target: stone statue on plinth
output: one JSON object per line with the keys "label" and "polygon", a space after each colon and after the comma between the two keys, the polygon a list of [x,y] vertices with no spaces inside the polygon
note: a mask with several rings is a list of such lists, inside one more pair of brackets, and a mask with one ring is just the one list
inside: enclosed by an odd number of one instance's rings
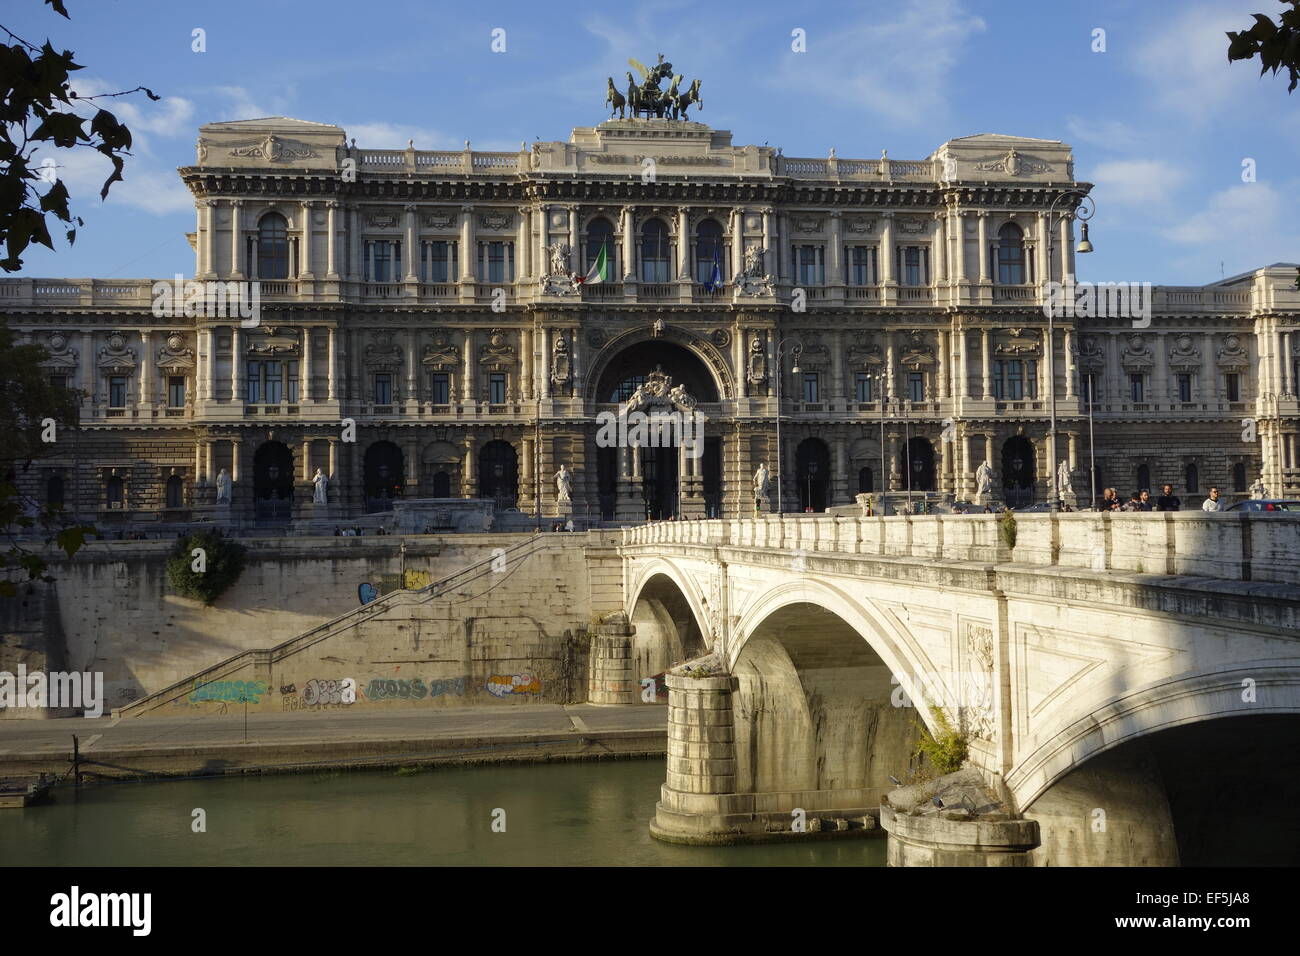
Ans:
{"label": "stone statue on plinth", "polygon": [[220,504],[230,505],[232,496],[232,479],[227,469],[221,468],[216,477],[216,491],[217,489],[216,502]]}
{"label": "stone statue on plinth", "polygon": [[1268,494],[1265,486],[1262,481],[1262,477],[1260,475],[1250,487],[1250,493],[1252,498],[1256,500],[1261,500],[1267,498]]}
{"label": "stone statue on plinth", "polygon": [[762,510],[768,498],[770,487],[770,474],[765,462],[761,462],[754,476],[754,492],[756,513]]}
{"label": "stone statue on plinth", "polygon": [[1067,460],[1063,460],[1058,464],[1057,477],[1057,488],[1058,498],[1065,499],[1073,498],[1074,494],[1072,487],[1072,480],[1071,469]]}
{"label": "stone statue on plinth", "polygon": [[557,490],[557,502],[564,503],[571,503],[572,472],[567,469],[567,466],[562,464],[560,469],[555,475]]}
{"label": "stone statue on plinth", "polygon": [[975,473],[977,503],[990,504],[992,499],[993,470],[988,460],[982,461]]}
{"label": "stone statue on plinth", "polygon": [[313,503],[321,505],[327,504],[328,498],[327,494],[328,486],[328,479],[323,473],[322,469],[318,468],[312,480],[314,488],[313,493]]}

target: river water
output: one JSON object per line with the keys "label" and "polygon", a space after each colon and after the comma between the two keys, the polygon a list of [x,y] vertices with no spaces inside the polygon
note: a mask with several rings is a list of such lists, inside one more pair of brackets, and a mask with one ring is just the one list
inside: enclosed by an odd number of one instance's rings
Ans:
{"label": "river water", "polygon": [[[884,866],[886,841],[882,838],[726,847],[683,847],[655,841],[647,831],[665,772],[660,759],[433,769],[411,774],[379,771],[122,783],[56,790],[54,802],[18,810],[0,810],[0,865],[193,865],[316,866],[369,865]],[[195,809],[206,812],[206,833],[192,831]],[[493,820],[504,821],[504,832],[493,832]]]}

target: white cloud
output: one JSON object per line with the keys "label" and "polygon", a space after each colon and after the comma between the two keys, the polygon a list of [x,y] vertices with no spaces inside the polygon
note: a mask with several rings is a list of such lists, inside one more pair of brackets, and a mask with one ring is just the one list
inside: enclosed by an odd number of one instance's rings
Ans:
{"label": "white cloud", "polygon": [[[173,169],[158,168],[137,156],[127,156],[122,180],[112,185],[103,206],[125,206],[156,215],[166,215],[193,209],[194,200]],[[106,157],[88,148],[72,148],[37,152],[35,160],[38,165],[43,156],[51,155],[59,165],[58,175],[68,188],[71,198],[70,209],[76,215],[101,206],[99,194],[105,180],[111,174],[112,164]]]}
{"label": "white cloud", "polygon": [[807,37],[807,52],[787,54],[774,82],[784,87],[797,86],[815,96],[844,101],[902,124],[914,125],[933,121],[934,112],[944,110],[960,50],[973,35],[987,29],[984,20],[964,10],[959,0],[906,0],[883,9],[875,8],[861,21],[845,24],[833,34],[810,32]]}
{"label": "white cloud", "polygon": [[[88,77],[78,79],[73,86],[80,97],[99,96],[90,106],[107,110],[112,113],[131,130],[136,146],[141,142],[140,133],[151,133],[166,137],[191,135],[194,131],[193,119],[194,103],[184,97],[165,96],[159,101],[150,100],[143,92],[132,93],[128,96],[110,97],[101,94],[122,92],[126,88],[101,79]],[[78,111],[82,115],[90,115],[86,109]]]}
{"label": "white cloud", "polygon": [[451,135],[429,128],[414,125],[378,121],[353,124],[341,123],[349,139],[355,139],[359,148],[382,149],[392,149],[405,148],[410,139],[417,150],[460,149],[463,145],[463,139],[457,142]]}
{"label": "white cloud", "polygon": [[211,88],[211,92],[227,100],[227,104],[219,109],[215,121],[226,121],[261,118],[273,116],[290,115],[291,105],[294,99],[292,87],[284,93],[267,96],[256,96],[247,88],[240,86],[220,86]]}
{"label": "white cloud", "polygon": [[1188,179],[1188,169],[1164,160],[1135,159],[1104,162],[1097,165],[1089,175],[1097,187],[1093,195],[1102,202],[1128,205],[1147,206],[1161,205],[1172,201],[1174,194]]}
{"label": "white cloud", "polygon": [[1140,150],[1148,146],[1156,137],[1152,130],[1141,130],[1120,120],[1100,119],[1091,119],[1072,115],[1066,122],[1067,135],[1071,144],[1076,145],[1081,143],[1100,147],[1111,151],[1128,152]]}
{"label": "white cloud", "polygon": [[1283,250],[1295,247],[1296,231],[1291,222],[1292,209],[1288,209],[1277,190],[1267,183],[1242,183],[1213,194],[1202,209],[1164,230],[1165,237],[1175,242],[1207,244],[1232,248],[1237,258],[1255,259],[1262,263],[1286,258]]}

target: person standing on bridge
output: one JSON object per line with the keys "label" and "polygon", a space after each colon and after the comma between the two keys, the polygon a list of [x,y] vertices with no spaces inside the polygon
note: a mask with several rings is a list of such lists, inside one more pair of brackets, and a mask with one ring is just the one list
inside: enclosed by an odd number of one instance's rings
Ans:
{"label": "person standing on bridge", "polygon": [[1156,499],[1156,510],[1161,512],[1168,511],[1177,511],[1181,509],[1181,499],[1173,494],[1173,485],[1165,483],[1162,488],[1162,494]]}
{"label": "person standing on bridge", "polygon": [[1205,499],[1202,505],[1202,510],[1206,512],[1220,512],[1225,510],[1223,503],[1220,498],[1220,489],[1216,486],[1212,486],[1209,490],[1209,497]]}

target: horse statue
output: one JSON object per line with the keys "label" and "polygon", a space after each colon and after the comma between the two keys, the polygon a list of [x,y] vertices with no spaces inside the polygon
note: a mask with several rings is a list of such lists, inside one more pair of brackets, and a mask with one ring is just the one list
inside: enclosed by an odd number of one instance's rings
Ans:
{"label": "horse statue", "polygon": [[[697,104],[697,109],[702,109],[702,100],[699,95],[701,82],[697,77],[683,94],[675,95],[672,110],[674,119],[686,119],[689,106],[693,103]],[[673,91],[676,89],[676,83],[674,83]]]}
{"label": "horse statue", "polygon": [[605,104],[612,106],[611,115],[611,121],[614,117],[615,111],[619,118],[623,120],[626,101],[624,96],[618,92],[613,83],[612,77],[608,77],[608,86]]}
{"label": "horse statue", "polygon": [[628,90],[626,98],[626,103],[628,111],[635,117],[637,113],[643,109],[643,102],[641,89],[634,80],[630,71],[626,73],[628,80]]}

